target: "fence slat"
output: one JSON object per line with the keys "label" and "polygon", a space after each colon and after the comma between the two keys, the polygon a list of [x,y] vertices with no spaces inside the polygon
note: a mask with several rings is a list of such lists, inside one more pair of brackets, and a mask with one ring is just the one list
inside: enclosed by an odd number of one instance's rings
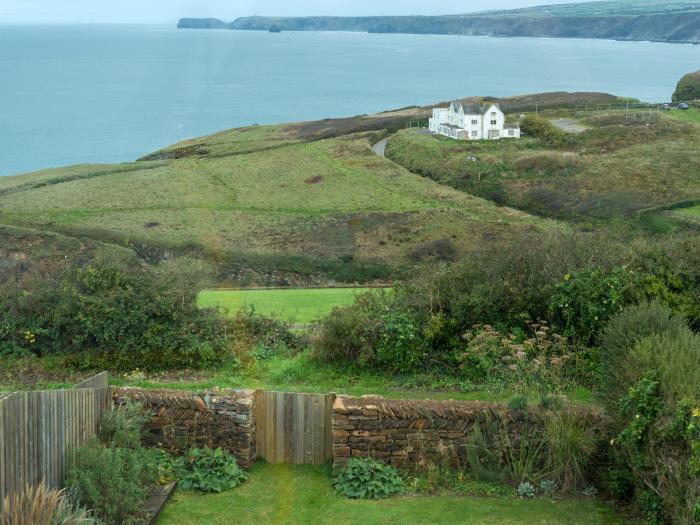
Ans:
{"label": "fence slat", "polygon": [[43,479],[50,488],[61,488],[70,458],[78,446],[83,444],[97,432],[102,414],[109,409],[111,402],[111,390],[107,373],[101,373],[77,385],[75,389],[37,392],[19,392],[7,395],[0,395],[0,512],[2,512],[5,498],[23,489],[25,484],[38,485]]}

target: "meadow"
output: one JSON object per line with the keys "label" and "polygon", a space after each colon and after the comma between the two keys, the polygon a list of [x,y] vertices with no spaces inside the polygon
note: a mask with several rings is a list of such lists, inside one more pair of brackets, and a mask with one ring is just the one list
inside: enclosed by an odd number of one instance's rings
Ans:
{"label": "meadow", "polygon": [[5,178],[0,183],[0,223],[128,247],[149,263],[180,258],[195,259],[204,265],[199,273],[207,273],[219,285],[247,286],[254,285],[276,286],[384,281],[415,264],[434,241],[449,240],[455,255],[473,248],[488,236],[505,236],[524,229],[558,227],[551,223],[430,181],[373,154],[370,147],[379,132],[370,128],[380,125],[394,126],[392,118],[342,119],[332,122],[245,128],[222,133],[174,146],[137,163],[110,166],[79,166]]}
{"label": "meadow", "polygon": [[252,289],[242,290],[203,290],[199,296],[199,305],[206,308],[213,307],[222,309],[232,314],[242,310],[251,310],[256,313],[298,325],[308,325],[328,314],[333,308],[350,304],[354,301],[356,295],[365,292],[366,288],[309,288],[305,289],[286,289],[256,290]]}

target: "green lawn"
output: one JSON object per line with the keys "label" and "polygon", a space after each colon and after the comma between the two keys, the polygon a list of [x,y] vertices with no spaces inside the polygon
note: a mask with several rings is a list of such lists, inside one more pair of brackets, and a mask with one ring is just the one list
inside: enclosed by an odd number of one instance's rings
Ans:
{"label": "green lawn", "polygon": [[247,482],[234,490],[217,495],[203,495],[187,492],[177,492],[158,520],[158,525],[228,525],[232,523],[239,525],[285,524],[338,525],[362,523],[367,525],[384,524],[447,524],[474,525],[543,524],[590,525],[623,523],[610,508],[589,499],[556,501],[544,499],[523,500],[511,497],[491,498],[456,496],[436,496],[402,497],[379,501],[357,501],[338,496],[332,489],[326,467],[271,465],[261,463],[255,465]]}
{"label": "green lawn", "polygon": [[199,306],[204,307],[218,307],[225,308],[231,313],[252,307],[258,313],[294,323],[306,325],[311,323],[326,315],[335,307],[351,304],[357,294],[365,292],[368,288],[329,288],[323,289],[221,290],[204,290],[199,297]]}

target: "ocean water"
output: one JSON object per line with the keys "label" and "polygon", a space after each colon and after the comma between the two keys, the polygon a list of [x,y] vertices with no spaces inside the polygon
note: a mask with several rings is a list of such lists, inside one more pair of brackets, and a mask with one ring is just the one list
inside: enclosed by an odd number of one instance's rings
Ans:
{"label": "ocean water", "polygon": [[681,75],[700,68],[700,46],[655,43],[549,39],[335,33],[281,33],[179,30],[158,26],[112,26],[0,25],[0,176],[78,163],[128,161],[179,140],[238,126],[355,115],[473,95],[501,96],[548,91],[601,91],[653,101],[667,101]]}

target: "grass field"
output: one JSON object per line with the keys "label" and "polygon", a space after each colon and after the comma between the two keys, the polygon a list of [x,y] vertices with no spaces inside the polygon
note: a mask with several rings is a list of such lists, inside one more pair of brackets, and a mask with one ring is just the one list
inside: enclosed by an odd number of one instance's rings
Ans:
{"label": "grass field", "polygon": [[391,274],[416,262],[411,253],[429,243],[448,238],[458,253],[479,246],[485,238],[506,236],[511,232],[533,227],[552,228],[554,224],[427,180],[373,154],[370,145],[376,131],[316,140],[312,138],[368,126],[362,118],[339,120],[337,130],[329,123],[243,128],[176,145],[154,155],[156,160],[117,165],[79,166],[4,178],[0,182],[0,223],[48,230],[76,237],[106,241],[130,247],[151,262],[187,256],[206,262],[218,283],[236,286],[295,284],[386,281]]}
{"label": "grass field", "polygon": [[204,496],[188,492],[177,492],[161,514],[158,525],[214,525],[235,523],[241,525],[323,525],[378,524],[420,525],[433,523],[469,525],[599,525],[624,523],[610,508],[589,499],[555,501],[547,499],[524,500],[512,497],[485,498],[466,496],[401,497],[378,501],[351,500],[337,495],[332,488],[326,467],[274,465],[259,463],[252,468],[250,480],[235,489],[221,494]]}
{"label": "grass field", "polygon": [[217,307],[225,309],[231,313],[252,308],[257,313],[274,317],[278,319],[296,324],[307,325],[328,314],[335,307],[351,304],[357,294],[365,292],[367,288],[330,288],[326,289],[283,289],[261,290],[204,290],[199,297],[199,306],[204,307]]}

